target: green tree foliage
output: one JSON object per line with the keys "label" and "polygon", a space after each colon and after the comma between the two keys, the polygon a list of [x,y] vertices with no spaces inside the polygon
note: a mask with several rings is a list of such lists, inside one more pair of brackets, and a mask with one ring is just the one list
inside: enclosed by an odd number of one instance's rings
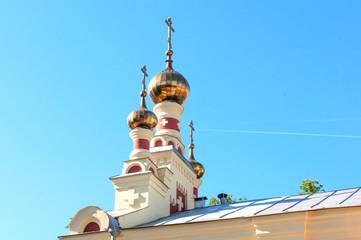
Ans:
{"label": "green tree foliage", "polygon": [[[233,203],[237,201],[238,199],[238,201],[247,200],[245,197],[236,199],[237,198],[232,198],[232,194],[231,194],[226,197],[226,202],[229,203]],[[209,199],[209,206],[221,205],[221,201],[214,197],[211,197],[210,201]]]}
{"label": "green tree foliage", "polygon": [[317,193],[320,192],[325,192],[325,191],[323,188],[322,190],[323,186],[322,184],[321,186],[317,180],[312,180],[309,179],[302,181],[302,185],[299,188],[304,192],[299,192],[298,195],[311,194]]}
{"label": "green tree foliage", "polygon": [[[299,187],[302,191],[303,192],[299,192],[298,195],[311,194],[317,193],[320,192],[325,192],[324,188],[323,190],[323,185],[322,185],[318,182],[320,181],[307,179],[307,180],[302,181],[302,185]],[[236,199],[237,198],[232,198],[232,194],[231,194],[226,197],[226,202],[229,203],[233,203],[237,201],[247,200],[247,198],[243,197]],[[222,203],[221,202],[218,198],[212,197],[211,198],[208,203],[210,207],[211,206],[219,205]]]}

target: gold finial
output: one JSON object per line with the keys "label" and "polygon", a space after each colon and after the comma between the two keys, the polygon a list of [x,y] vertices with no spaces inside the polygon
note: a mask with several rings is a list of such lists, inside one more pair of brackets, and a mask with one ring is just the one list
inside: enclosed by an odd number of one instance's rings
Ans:
{"label": "gold finial", "polygon": [[145,99],[146,95],[147,96],[145,83],[145,77],[148,77],[146,66],[147,65],[143,65],[141,68],[142,73],[143,71],[142,84],[142,92],[140,93],[141,99],[141,106],[139,107],[143,108],[146,108]]}
{"label": "gold finial", "polygon": [[170,17],[169,16],[166,20],[165,18],[165,23],[167,24],[168,28],[168,39],[167,37],[168,43],[168,50],[166,52],[167,58],[166,63],[167,61],[167,65],[166,68],[172,69],[172,63],[171,56],[173,55],[173,51],[170,49],[172,48],[171,41],[171,31],[175,31],[173,27],[172,26],[172,22]]}

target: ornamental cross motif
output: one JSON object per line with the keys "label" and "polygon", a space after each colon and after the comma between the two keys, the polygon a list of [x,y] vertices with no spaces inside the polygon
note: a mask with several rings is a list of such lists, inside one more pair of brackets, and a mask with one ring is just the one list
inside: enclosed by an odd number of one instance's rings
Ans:
{"label": "ornamental cross motif", "polygon": [[184,206],[182,199],[182,198],[180,195],[177,200],[178,207],[178,211],[182,211],[182,210]]}
{"label": "ornamental cross motif", "polygon": [[193,144],[193,131],[195,131],[195,129],[193,125],[193,121],[191,120],[188,125],[190,126],[190,132],[191,144]]}
{"label": "ornamental cross motif", "polygon": [[163,127],[164,126],[169,122],[164,118],[163,118],[160,123]]}
{"label": "ornamental cross motif", "polygon": [[139,193],[135,193],[135,191],[136,190],[132,189],[130,191],[129,189],[127,196],[128,194],[128,198],[125,200],[127,201],[129,206],[135,205],[134,204],[135,200],[138,200],[139,198]]}
{"label": "ornamental cross motif", "polygon": [[171,50],[172,47],[171,42],[171,31],[175,32],[173,31],[175,31],[174,28],[170,25],[172,25],[172,22],[170,17],[169,16],[166,20],[165,18],[165,22],[168,26],[168,50]]}
{"label": "ornamental cross motif", "polygon": [[143,71],[142,84],[143,86],[142,91],[144,92],[146,88],[145,83],[145,77],[148,77],[148,75],[146,71],[147,71],[146,66],[147,65],[143,65],[141,68],[142,73]]}

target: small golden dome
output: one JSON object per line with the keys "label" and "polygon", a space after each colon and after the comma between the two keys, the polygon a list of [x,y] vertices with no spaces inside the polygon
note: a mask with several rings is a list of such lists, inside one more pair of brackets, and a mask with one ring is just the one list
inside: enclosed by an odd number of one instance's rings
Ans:
{"label": "small golden dome", "polygon": [[140,107],[139,109],[130,113],[127,119],[128,126],[132,129],[136,128],[137,127],[145,128],[151,130],[153,130],[156,126],[158,121],[156,116],[153,112],[149,110],[145,107]]}
{"label": "small golden dome", "polygon": [[152,101],[156,104],[166,100],[174,101],[180,104],[184,103],[189,94],[190,88],[188,83],[186,79],[182,75],[171,68],[167,67],[165,70],[159,73],[152,78],[148,86],[149,91],[149,95]]}
{"label": "small golden dome", "polygon": [[130,113],[127,119],[128,126],[132,129],[136,128],[137,127],[145,128],[151,130],[153,130],[156,126],[158,122],[158,120],[155,114],[151,111],[147,109],[145,101],[145,96],[146,98],[147,94],[145,90],[145,79],[148,75],[147,76],[146,70],[147,70],[145,65],[140,69],[143,73],[142,84],[143,88],[140,94],[141,98],[141,103],[139,109]]}
{"label": "small golden dome", "polygon": [[203,175],[205,171],[205,170],[202,164],[193,159],[193,161],[189,161],[192,167],[196,173],[198,179],[200,179]]}
{"label": "small golden dome", "polygon": [[193,151],[194,147],[194,145],[192,144],[189,145],[190,151],[190,152],[188,160],[196,174],[198,179],[200,179],[203,175],[205,171],[204,166],[199,162],[194,159]]}

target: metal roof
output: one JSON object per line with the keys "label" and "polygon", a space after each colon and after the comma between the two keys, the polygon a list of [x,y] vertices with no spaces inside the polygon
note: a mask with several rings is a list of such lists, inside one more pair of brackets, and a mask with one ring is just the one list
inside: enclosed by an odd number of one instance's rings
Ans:
{"label": "metal roof", "polygon": [[189,223],[227,219],[238,218],[243,218],[279,214],[295,212],[310,211],[323,209],[340,208],[344,207],[361,206],[361,187],[358,188],[346,189],[306,195],[295,195],[284,197],[280,197],[256,200],[243,201],[229,204],[206,207],[175,213],[168,217],[162,218],[155,221],[137,226],[138,227],[147,227]]}

